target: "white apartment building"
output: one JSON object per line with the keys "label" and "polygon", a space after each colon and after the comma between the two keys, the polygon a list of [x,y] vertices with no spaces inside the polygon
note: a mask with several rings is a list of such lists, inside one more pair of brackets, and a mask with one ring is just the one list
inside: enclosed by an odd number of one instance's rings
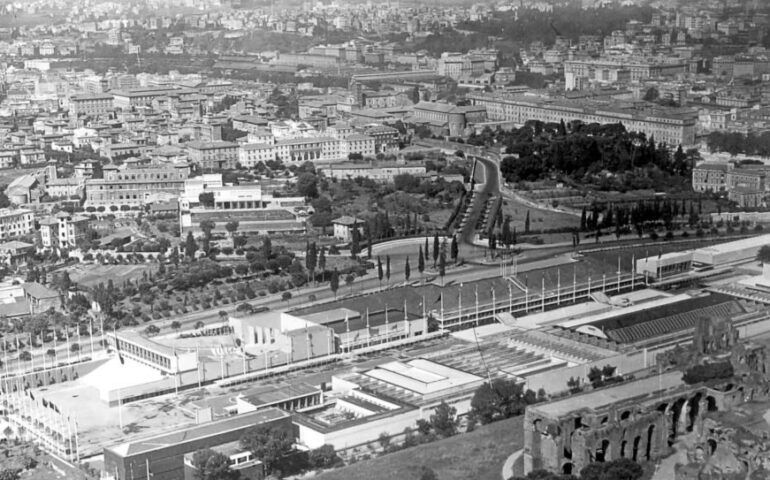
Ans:
{"label": "white apartment building", "polygon": [[360,153],[364,156],[374,156],[376,151],[374,137],[360,134],[351,134],[344,138],[324,137],[303,137],[278,140],[273,144],[255,144],[249,143],[239,145],[238,160],[243,167],[251,168],[260,162],[265,162],[269,160],[280,160],[286,163],[301,163],[307,161],[329,161],[347,158],[350,153]]}
{"label": "white apartment building", "polygon": [[34,216],[32,211],[24,209],[12,209],[6,208],[0,210],[0,240],[3,240],[33,233],[34,229]]}
{"label": "white apartment building", "polygon": [[41,241],[44,248],[76,247],[77,243],[85,234],[86,228],[88,224],[88,218],[80,215],[72,215],[66,212],[60,212],[55,215],[44,219],[40,221]]}

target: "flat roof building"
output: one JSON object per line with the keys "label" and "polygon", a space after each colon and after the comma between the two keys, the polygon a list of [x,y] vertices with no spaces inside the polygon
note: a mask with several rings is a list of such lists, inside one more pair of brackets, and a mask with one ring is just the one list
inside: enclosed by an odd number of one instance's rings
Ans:
{"label": "flat roof building", "polygon": [[290,414],[276,408],[270,408],[190,427],[178,429],[174,431],[104,449],[104,471],[118,480],[178,480],[184,477],[184,456],[200,449],[211,448],[238,441],[246,430],[255,426],[262,425],[282,430],[293,436]]}

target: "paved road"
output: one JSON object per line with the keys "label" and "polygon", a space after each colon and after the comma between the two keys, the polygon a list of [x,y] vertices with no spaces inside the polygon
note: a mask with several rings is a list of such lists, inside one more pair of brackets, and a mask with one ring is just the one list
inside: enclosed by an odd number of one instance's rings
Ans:
{"label": "paved road", "polygon": [[475,234],[475,229],[478,219],[482,214],[486,204],[483,200],[490,195],[496,195],[500,193],[499,173],[499,169],[496,163],[489,159],[481,157],[473,157],[477,159],[477,168],[483,168],[485,181],[482,187],[478,189],[475,195],[477,199],[472,205],[467,215],[466,222],[460,234],[460,239],[463,244],[468,245],[472,245]]}

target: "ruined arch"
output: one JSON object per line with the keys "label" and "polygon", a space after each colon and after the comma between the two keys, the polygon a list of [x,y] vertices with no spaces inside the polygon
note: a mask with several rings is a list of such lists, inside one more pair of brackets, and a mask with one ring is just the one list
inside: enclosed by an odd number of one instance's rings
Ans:
{"label": "ruined arch", "polygon": [[713,412],[718,411],[718,407],[717,406],[715,397],[714,397],[710,395],[706,397],[707,405],[707,411],[709,412]]}
{"label": "ruined arch", "polygon": [[632,413],[630,409],[622,412],[620,416],[620,420],[625,420],[629,418],[630,418],[631,414]]}
{"label": "ruined arch", "polygon": [[623,440],[621,441],[620,450],[620,456],[621,458],[625,458],[627,454],[626,450],[627,446],[627,440]]}
{"label": "ruined arch", "polygon": [[563,475],[571,475],[573,471],[573,466],[572,462],[565,462],[562,466],[561,470]]}
{"label": "ruined arch", "polygon": [[669,435],[669,445],[673,445],[675,437],[680,433],[678,430],[678,425],[683,408],[687,401],[684,397],[676,400],[673,404],[671,408],[671,429]]}
{"label": "ruined arch", "polygon": [[709,456],[713,455],[715,453],[717,446],[717,442],[713,438],[709,438],[707,441],[709,448]]}
{"label": "ruined arch", "polygon": [[654,453],[655,428],[655,424],[651,424],[647,430],[647,441],[645,454],[646,460],[651,460]]}
{"label": "ruined arch", "polygon": [[688,417],[687,426],[686,430],[689,432],[693,431],[696,420],[700,413],[700,402],[703,397],[703,393],[699,392],[688,401]]}
{"label": "ruined arch", "polygon": [[605,438],[600,442],[600,446],[597,449],[594,457],[596,462],[602,462],[609,461],[611,452],[610,453],[611,444],[609,440]]}
{"label": "ruined arch", "polygon": [[633,445],[632,458],[633,461],[638,461],[638,454],[642,436],[636,436],[633,441]]}

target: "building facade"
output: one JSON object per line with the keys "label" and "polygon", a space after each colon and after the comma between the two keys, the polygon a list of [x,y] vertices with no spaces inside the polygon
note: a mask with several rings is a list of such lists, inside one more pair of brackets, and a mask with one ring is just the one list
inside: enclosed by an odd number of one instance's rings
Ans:
{"label": "building facade", "polygon": [[184,189],[184,183],[189,175],[189,169],[187,165],[159,165],[152,165],[132,167],[120,166],[122,167],[106,166],[103,170],[103,179],[94,179],[90,178],[85,181],[86,197],[86,207],[141,206],[152,200],[155,195],[163,193],[177,196]]}

